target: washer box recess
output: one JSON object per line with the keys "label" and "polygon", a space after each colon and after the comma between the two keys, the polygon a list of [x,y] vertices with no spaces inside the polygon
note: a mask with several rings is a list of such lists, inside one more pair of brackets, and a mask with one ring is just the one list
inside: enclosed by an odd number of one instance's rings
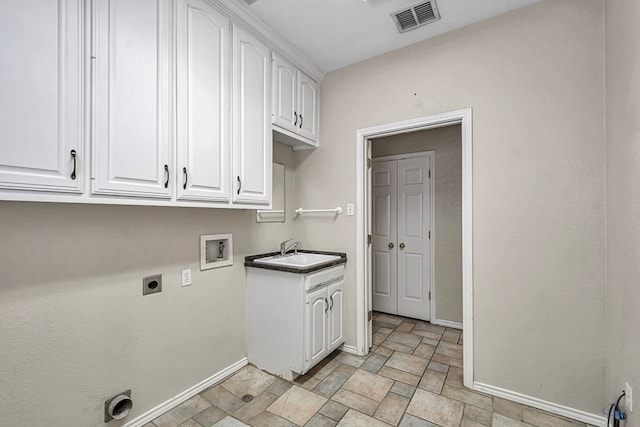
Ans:
{"label": "washer box recess", "polygon": [[202,235],[200,243],[201,263],[201,270],[216,268],[233,265],[233,253],[232,234],[219,234],[217,235]]}

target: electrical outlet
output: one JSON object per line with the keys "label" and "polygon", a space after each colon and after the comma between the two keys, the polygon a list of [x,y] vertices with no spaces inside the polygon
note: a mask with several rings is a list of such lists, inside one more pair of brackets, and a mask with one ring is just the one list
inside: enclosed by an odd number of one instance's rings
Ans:
{"label": "electrical outlet", "polygon": [[192,270],[190,269],[184,269],[186,270],[182,270],[182,285],[183,287],[188,286],[192,284]]}
{"label": "electrical outlet", "polygon": [[632,399],[632,390],[631,386],[627,383],[625,383],[625,409],[629,412],[633,412]]}
{"label": "electrical outlet", "polygon": [[352,203],[348,203],[347,206],[347,215],[349,216],[353,216],[354,214],[354,204]]}

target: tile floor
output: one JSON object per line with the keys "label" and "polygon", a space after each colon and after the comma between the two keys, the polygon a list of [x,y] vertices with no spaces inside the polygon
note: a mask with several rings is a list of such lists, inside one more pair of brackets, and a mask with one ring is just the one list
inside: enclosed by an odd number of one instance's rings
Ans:
{"label": "tile floor", "polygon": [[[380,313],[374,313],[374,346],[367,358],[336,351],[309,372],[292,383],[275,377],[249,365],[221,383],[206,390],[143,427],[233,427],[237,426],[274,427],[307,426],[387,427],[454,426],[470,427],[487,426],[504,427],[535,426],[568,427],[585,426],[585,424],[552,415],[536,409],[465,389],[462,383],[462,340],[461,331],[434,325],[427,322]],[[249,402],[243,402],[242,397],[248,393],[255,397]]]}

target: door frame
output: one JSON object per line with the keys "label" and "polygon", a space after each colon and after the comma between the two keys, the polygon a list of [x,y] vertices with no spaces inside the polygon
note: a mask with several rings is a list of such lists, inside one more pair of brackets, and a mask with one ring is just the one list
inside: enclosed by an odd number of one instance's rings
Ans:
{"label": "door frame", "polygon": [[370,188],[368,164],[368,158],[371,138],[382,137],[459,124],[461,125],[462,177],[462,271],[463,293],[463,384],[473,390],[473,306],[472,199],[472,109],[468,108],[460,110],[365,128],[357,129],[356,134],[356,311],[356,350],[358,355],[366,355],[369,351],[369,326],[368,313],[370,309],[371,283],[371,270],[370,247],[366,241],[370,230],[368,205]]}
{"label": "door frame", "polygon": [[[429,216],[429,229],[431,232],[431,236],[429,240],[429,261],[430,265],[429,282],[429,290],[430,295],[429,308],[429,318],[431,323],[436,319],[435,312],[435,150],[428,150],[427,151],[415,152],[381,156],[375,157],[372,156],[372,164],[378,162],[416,158],[427,158],[430,172],[433,179],[429,179]],[[372,190],[369,182],[368,189]]]}

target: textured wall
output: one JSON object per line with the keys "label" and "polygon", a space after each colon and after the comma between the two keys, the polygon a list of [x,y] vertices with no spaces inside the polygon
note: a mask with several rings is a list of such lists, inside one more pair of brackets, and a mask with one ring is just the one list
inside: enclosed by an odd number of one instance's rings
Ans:
{"label": "textured wall", "polygon": [[[142,207],[0,202],[0,338],[0,424],[8,426],[103,426],[104,400],[131,387],[135,405],[128,421],[191,387],[246,356],[246,291],[243,258],[247,255],[276,249],[281,236],[292,235],[292,221],[282,224],[255,224],[255,211],[188,208]],[[199,235],[233,232],[234,266],[200,272]],[[163,293],[142,297],[141,278],[156,273],[163,273]],[[277,143],[274,159],[291,167],[294,153]],[[180,271],[186,268],[192,268],[192,286],[180,287]]]}
{"label": "textured wall", "polygon": [[[321,149],[298,155],[296,199],[304,208],[344,205],[355,200],[356,129],[471,107],[473,111],[473,204],[475,380],[599,415],[604,399],[604,273],[604,100],[603,5],[601,0],[544,1],[469,27],[329,73],[323,81],[321,92]],[[351,261],[355,259],[355,217],[341,215],[338,219],[295,220],[296,236],[318,248],[346,251]],[[355,262],[346,264],[345,312],[347,345],[356,345]]]}
{"label": "textured wall", "polygon": [[432,318],[462,323],[462,225],[461,190],[462,186],[461,161],[461,127],[456,125],[397,135],[372,140],[372,157],[426,151],[435,151],[434,169],[435,189],[434,201],[435,209],[434,239],[435,243],[435,316],[432,312]]}
{"label": "textured wall", "polygon": [[632,387],[636,398],[634,413],[629,415],[627,427],[640,427],[638,399],[640,395],[640,336],[637,329],[640,324],[640,262],[640,170],[640,29],[638,22],[640,15],[640,4],[634,0],[607,0],[605,4],[606,28],[606,95],[607,163],[607,332],[607,363],[608,369],[606,402],[611,401],[619,395],[627,381]]}

